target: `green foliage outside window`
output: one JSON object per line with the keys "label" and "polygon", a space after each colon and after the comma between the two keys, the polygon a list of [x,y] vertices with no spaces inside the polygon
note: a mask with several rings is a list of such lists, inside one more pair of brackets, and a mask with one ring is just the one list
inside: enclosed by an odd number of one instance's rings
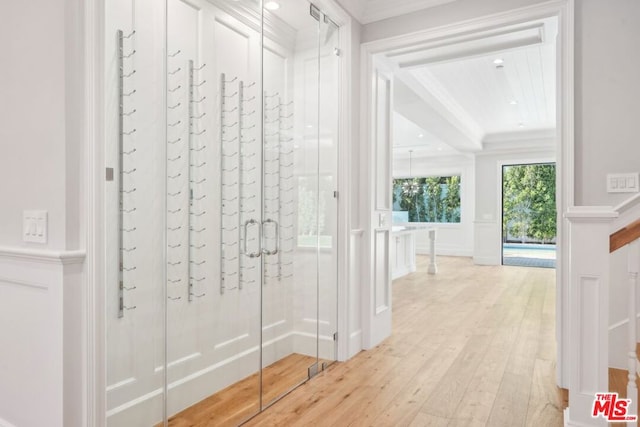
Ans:
{"label": "green foliage outside window", "polygon": [[556,176],[554,164],[536,164],[532,165],[523,165],[505,166],[503,170],[503,232],[504,240],[516,240],[522,242],[534,240],[544,243],[553,241],[556,236]]}
{"label": "green foliage outside window", "polygon": [[450,223],[459,223],[461,218],[460,185],[460,176],[447,176],[443,177],[428,177],[414,178],[418,191],[414,194],[405,194],[402,187],[408,179],[393,179],[393,211],[408,211],[409,222]]}

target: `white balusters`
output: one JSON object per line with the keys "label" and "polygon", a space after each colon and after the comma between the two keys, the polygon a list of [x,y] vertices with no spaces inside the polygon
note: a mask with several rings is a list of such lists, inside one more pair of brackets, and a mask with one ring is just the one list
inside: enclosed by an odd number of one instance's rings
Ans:
{"label": "white balusters", "polygon": [[[638,281],[638,275],[640,268],[640,241],[636,240],[628,245],[628,275],[629,279],[628,308],[629,321],[628,326],[628,373],[627,398],[631,400],[628,410],[628,414],[636,415],[638,406],[637,401],[638,392],[636,384],[636,379],[638,362],[636,351],[636,347],[638,339],[637,334],[637,316],[636,297]],[[628,422],[626,426],[636,426],[637,422]]]}

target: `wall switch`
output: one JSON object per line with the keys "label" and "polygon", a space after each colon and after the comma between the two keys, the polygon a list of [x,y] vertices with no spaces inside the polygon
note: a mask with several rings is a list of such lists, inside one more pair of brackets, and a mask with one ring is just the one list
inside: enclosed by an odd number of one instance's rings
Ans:
{"label": "wall switch", "polygon": [[23,241],[28,242],[43,243],[47,243],[48,233],[48,215],[47,211],[39,210],[30,210],[26,211],[23,211]]}
{"label": "wall switch", "polygon": [[631,193],[640,192],[639,173],[625,173],[623,174],[607,174],[607,192],[612,193]]}

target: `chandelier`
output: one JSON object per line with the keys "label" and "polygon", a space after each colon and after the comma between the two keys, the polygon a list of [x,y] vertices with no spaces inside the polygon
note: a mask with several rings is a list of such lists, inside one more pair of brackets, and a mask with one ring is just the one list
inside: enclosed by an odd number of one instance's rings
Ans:
{"label": "chandelier", "polygon": [[410,160],[410,170],[409,177],[402,185],[402,191],[404,195],[414,196],[419,193],[420,187],[417,181],[413,176],[412,171],[412,151],[414,150],[409,150]]}

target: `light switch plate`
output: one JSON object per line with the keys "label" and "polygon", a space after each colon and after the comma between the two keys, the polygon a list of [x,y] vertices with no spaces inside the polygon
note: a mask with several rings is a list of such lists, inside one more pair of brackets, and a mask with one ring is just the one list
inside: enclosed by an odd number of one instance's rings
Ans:
{"label": "light switch plate", "polygon": [[48,215],[47,211],[41,210],[25,210],[23,213],[23,241],[28,242],[43,243],[47,243],[48,233]]}
{"label": "light switch plate", "polygon": [[640,191],[639,183],[640,173],[617,173],[615,174],[607,174],[607,192],[612,193],[634,193]]}

